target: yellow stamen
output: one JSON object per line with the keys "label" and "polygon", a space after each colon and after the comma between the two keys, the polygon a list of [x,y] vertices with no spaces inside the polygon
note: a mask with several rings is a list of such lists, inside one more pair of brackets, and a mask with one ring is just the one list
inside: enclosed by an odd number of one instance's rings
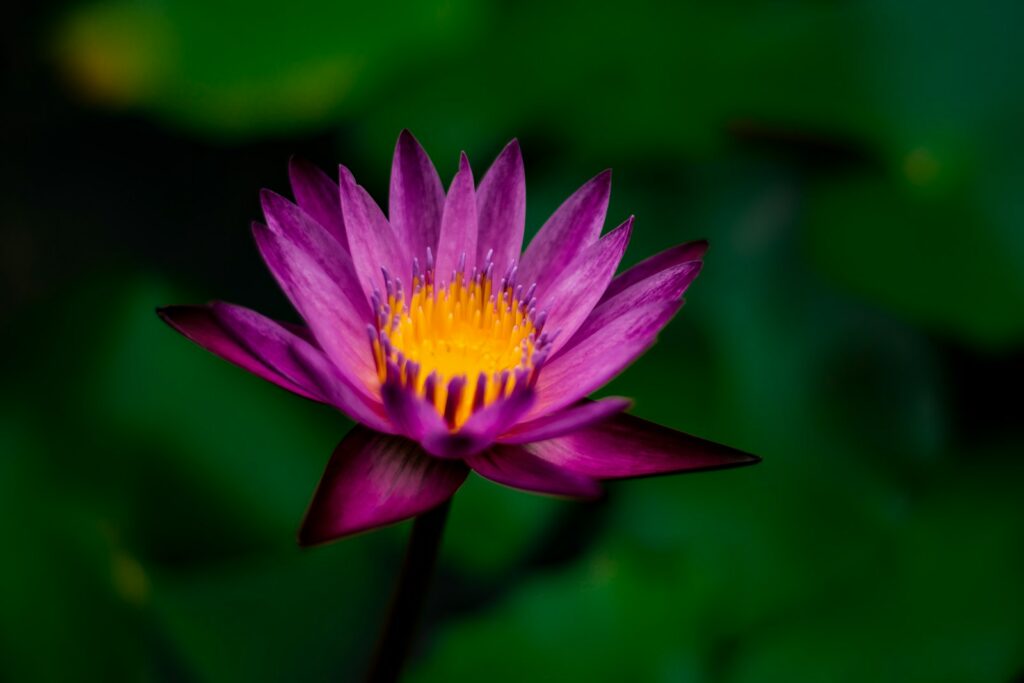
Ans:
{"label": "yellow stamen", "polygon": [[[440,415],[445,415],[451,379],[462,378],[464,384],[448,424],[453,430],[461,427],[475,411],[511,393],[517,382],[530,377],[540,332],[526,302],[517,299],[510,285],[494,292],[493,299],[491,278],[480,275],[467,280],[460,274],[445,286],[435,287],[430,278],[414,280],[412,295],[405,301],[400,293],[388,293],[387,304],[389,314],[385,320],[381,311],[378,336],[373,339],[373,355],[381,381],[398,381],[422,398],[428,394],[428,377],[434,374],[433,403]],[[478,386],[482,378],[484,383],[477,400]]]}

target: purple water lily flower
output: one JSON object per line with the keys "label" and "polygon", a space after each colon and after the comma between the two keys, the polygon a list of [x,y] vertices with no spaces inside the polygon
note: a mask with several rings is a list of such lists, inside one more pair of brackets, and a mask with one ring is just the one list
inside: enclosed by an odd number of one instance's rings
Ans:
{"label": "purple water lily flower", "polygon": [[388,217],[342,165],[338,183],[305,162],[293,160],[289,171],[296,202],[266,190],[261,195],[266,224],[254,224],[253,233],[266,264],[308,327],[277,322],[245,308],[219,301],[205,306],[169,306],[158,311],[166,322],[197,344],[257,375],[306,398],[332,405],[359,424],[337,446],[300,529],[300,543],[315,544],[419,515],[449,500],[471,470],[502,485],[575,499],[599,496],[602,480],[735,466],[757,462],[754,456],[665,428],[624,413],[630,402],[623,398],[586,399],[644,352],[682,304],[682,295],[701,269],[706,242],[692,242],[669,249],[615,276],[632,231],[633,217],[602,236],[610,189],[610,171],[590,179],[555,211],[522,254],[526,202],[523,163],[517,141],[509,142],[478,185],[464,153],[447,194],[429,157],[409,132],[401,133],[393,158]]}

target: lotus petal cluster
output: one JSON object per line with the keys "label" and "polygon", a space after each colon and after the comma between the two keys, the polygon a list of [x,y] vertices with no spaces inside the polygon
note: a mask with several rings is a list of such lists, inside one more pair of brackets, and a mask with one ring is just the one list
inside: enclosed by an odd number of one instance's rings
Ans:
{"label": "lotus petal cluster", "polygon": [[756,457],[624,414],[630,402],[623,398],[586,399],[642,354],[682,305],[682,295],[700,271],[706,242],[682,243],[615,276],[634,227],[632,218],[602,235],[610,193],[610,172],[604,171],[584,184],[554,212],[523,251],[526,197],[524,169],[518,142],[508,143],[478,184],[464,153],[447,193],[428,155],[409,132],[401,133],[394,152],[387,216],[343,165],[336,181],[304,161],[292,160],[290,172],[294,201],[265,189],[261,196],[266,223],[254,223],[253,234],[264,261],[306,325],[277,322],[246,308],[221,302],[200,306],[170,306],[158,310],[164,321],[197,344],[257,375],[303,397],[331,405],[359,424],[337,446],[298,534],[302,544],[320,543],[420,514],[450,499],[471,470],[500,484],[549,495],[588,499],[601,494],[600,480],[736,466],[757,462]]}

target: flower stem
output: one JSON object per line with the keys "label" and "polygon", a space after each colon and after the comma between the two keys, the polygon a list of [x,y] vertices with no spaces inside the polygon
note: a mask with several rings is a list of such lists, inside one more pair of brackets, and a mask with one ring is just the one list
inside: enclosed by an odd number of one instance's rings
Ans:
{"label": "flower stem", "polygon": [[416,631],[436,562],[451,502],[450,499],[437,507],[415,518],[400,573],[391,602],[387,619],[379,637],[367,678],[367,683],[391,683],[398,681]]}

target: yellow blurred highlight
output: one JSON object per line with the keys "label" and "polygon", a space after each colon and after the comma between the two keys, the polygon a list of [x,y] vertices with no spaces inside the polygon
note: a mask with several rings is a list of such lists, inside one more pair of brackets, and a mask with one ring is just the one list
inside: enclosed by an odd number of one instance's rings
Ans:
{"label": "yellow blurred highlight", "polygon": [[54,50],[62,73],[76,92],[93,102],[110,105],[121,106],[140,103],[156,90],[170,61],[171,31],[166,21],[153,6],[119,5],[112,4],[91,6],[70,13],[55,35]]}
{"label": "yellow blurred highlight", "polygon": [[911,184],[920,187],[924,187],[933,183],[938,176],[941,169],[940,162],[928,147],[921,146],[910,151],[905,157],[903,167],[904,173]]}
{"label": "yellow blurred highlight", "polygon": [[128,603],[137,606],[141,606],[147,601],[150,591],[150,585],[149,580],[142,566],[134,557],[123,551],[114,551],[111,557],[111,568],[113,585],[119,596]]}

